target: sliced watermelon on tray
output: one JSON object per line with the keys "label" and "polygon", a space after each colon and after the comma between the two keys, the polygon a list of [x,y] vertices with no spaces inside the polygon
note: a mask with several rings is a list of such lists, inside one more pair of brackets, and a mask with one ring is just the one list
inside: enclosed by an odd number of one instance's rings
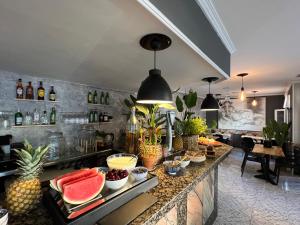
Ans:
{"label": "sliced watermelon on tray", "polygon": [[95,175],[92,175],[83,179],[83,178],[67,183],[63,186],[63,190],[62,197],[65,202],[72,204],[81,204],[86,202],[94,198],[98,195],[99,195],[102,190],[104,186],[105,180],[105,174],[103,173],[99,173]]}
{"label": "sliced watermelon on tray", "polygon": [[94,169],[89,169],[81,170],[80,172],[71,174],[64,176],[61,178],[57,179],[56,184],[57,190],[61,192],[62,192],[63,185],[69,182],[74,181],[81,178],[88,177],[92,175],[96,175],[98,173],[98,169],[96,168],[92,168]]}

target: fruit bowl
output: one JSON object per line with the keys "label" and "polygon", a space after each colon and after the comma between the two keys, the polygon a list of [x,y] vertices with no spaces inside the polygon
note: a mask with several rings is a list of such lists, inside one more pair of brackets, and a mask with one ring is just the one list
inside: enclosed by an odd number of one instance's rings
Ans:
{"label": "fruit bowl", "polygon": [[186,156],[177,156],[173,159],[179,161],[180,161],[180,167],[183,168],[187,167],[190,163],[190,158]]}
{"label": "fruit bowl", "polygon": [[106,162],[107,160],[107,164],[110,170],[114,169],[117,170],[129,170],[134,169],[137,163],[138,157],[133,154],[119,153],[120,154],[115,154],[108,157],[107,156]]}
{"label": "fruit bowl", "polygon": [[106,174],[106,179],[105,183],[106,187],[113,190],[117,190],[121,188],[127,183],[128,179],[128,172],[125,170],[116,170],[114,169],[110,171]]}
{"label": "fruit bowl", "polygon": [[180,162],[178,161],[167,161],[163,162],[164,167],[167,174],[168,173],[170,175],[175,175],[179,172],[181,168],[180,166]]}
{"label": "fruit bowl", "polygon": [[135,180],[141,180],[147,177],[148,173],[148,169],[145,167],[137,167],[131,171],[131,174]]}

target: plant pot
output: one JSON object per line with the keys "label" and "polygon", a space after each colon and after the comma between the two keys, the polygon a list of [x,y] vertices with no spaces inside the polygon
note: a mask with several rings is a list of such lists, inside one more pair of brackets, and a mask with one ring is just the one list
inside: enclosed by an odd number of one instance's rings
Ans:
{"label": "plant pot", "polygon": [[143,164],[147,169],[151,171],[152,170],[156,167],[155,166],[162,157],[162,149],[161,145],[141,145],[140,148]]}
{"label": "plant pot", "polygon": [[272,148],[272,141],[270,140],[264,140],[264,144],[263,144],[265,148]]}
{"label": "plant pot", "polygon": [[186,150],[197,150],[199,149],[198,140],[199,136],[197,135],[193,135],[189,136],[182,136],[183,138],[183,148]]}

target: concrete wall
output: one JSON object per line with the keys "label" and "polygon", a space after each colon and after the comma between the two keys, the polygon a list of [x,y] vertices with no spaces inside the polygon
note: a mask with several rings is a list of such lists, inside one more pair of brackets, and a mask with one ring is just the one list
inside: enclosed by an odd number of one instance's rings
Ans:
{"label": "concrete wall", "polygon": [[297,83],[293,85],[292,110],[293,117],[292,120],[292,142],[298,144],[300,144],[300,83]]}
{"label": "concrete wall", "polygon": [[[14,114],[19,107],[24,116],[26,112],[33,112],[36,107],[40,112],[44,110],[50,111],[51,107],[55,105],[57,112],[57,126],[53,127],[47,127],[15,128],[5,129],[0,126],[0,135],[9,134],[13,134],[13,141],[18,142],[26,138],[35,145],[43,144],[47,143],[47,134],[49,130],[54,131],[62,131],[68,143],[72,143],[75,137],[76,139],[84,126],[82,125],[71,125],[62,123],[61,118],[62,112],[88,112],[90,108],[87,103],[87,95],[89,90],[97,90],[99,95],[102,90],[109,92],[110,96],[111,106],[98,106],[96,107],[98,111],[107,112],[113,116],[113,122],[109,124],[93,125],[93,127],[106,132],[111,132],[115,134],[115,146],[119,147],[121,132],[126,128],[127,116],[125,115],[121,115],[127,112],[127,108],[123,103],[124,98],[128,97],[129,93],[112,90],[107,90],[96,87],[87,86],[82,84],[50,79],[43,79],[36,77],[4,71],[0,71],[0,111],[10,111]],[[54,86],[57,96],[58,103],[40,102],[31,102],[27,101],[21,102],[15,100],[15,90],[16,82],[20,77],[23,81],[23,87],[27,87],[28,81],[32,81],[36,93],[39,81],[43,81],[44,87],[46,90],[46,98],[47,100],[50,86]],[[14,121],[14,115],[10,117],[12,124]]]}

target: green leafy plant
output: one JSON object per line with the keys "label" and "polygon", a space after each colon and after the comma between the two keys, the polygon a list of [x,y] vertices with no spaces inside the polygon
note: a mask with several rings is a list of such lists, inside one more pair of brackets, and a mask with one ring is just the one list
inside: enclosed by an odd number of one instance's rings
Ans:
{"label": "green leafy plant", "polygon": [[179,136],[183,134],[183,131],[182,122],[177,120],[174,122],[174,128],[175,136]]}
{"label": "green leafy plant", "polygon": [[216,120],[212,120],[210,126],[211,129],[217,129],[218,124]]}
{"label": "green leafy plant", "polygon": [[286,142],[287,144],[289,134],[289,130],[291,126],[291,123],[278,123],[278,122],[274,120],[272,121],[272,125],[274,128],[274,137],[278,146],[282,147]]}
{"label": "green leafy plant", "polygon": [[180,121],[188,120],[196,113],[192,111],[192,108],[196,106],[198,97],[197,98],[197,93],[191,90],[190,89],[189,93],[184,95],[182,99],[178,96],[176,98],[176,105],[177,109],[180,114],[181,118],[177,118],[177,120],[182,120]]}
{"label": "green leafy plant", "polygon": [[200,117],[196,117],[198,118],[192,118],[188,120],[182,121],[181,120],[182,126],[183,135],[187,136],[196,135],[204,134],[207,130],[206,120]]}
{"label": "green leafy plant", "polygon": [[263,134],[266,140],[267,140],[271,141],[274,137],[275,133],[274,128],[274,123],[273,121],[269,121],[267,124],[267,126],[263,128]]}
{"label": "green leafy plant", "polygon": [[156,104],[152,105],[137,105],[135,106],[137,110],[143,114],[144,118],[143,129],[141,129],[141,141],[145,144],[156,145],[160,143],[161,141],[161,125],[165,123],[166,120],[165,115],[161,115],[159,112],[160,107],[161,108],[165,108],[169,110],[173,110],[176,108],[170,104]]}

